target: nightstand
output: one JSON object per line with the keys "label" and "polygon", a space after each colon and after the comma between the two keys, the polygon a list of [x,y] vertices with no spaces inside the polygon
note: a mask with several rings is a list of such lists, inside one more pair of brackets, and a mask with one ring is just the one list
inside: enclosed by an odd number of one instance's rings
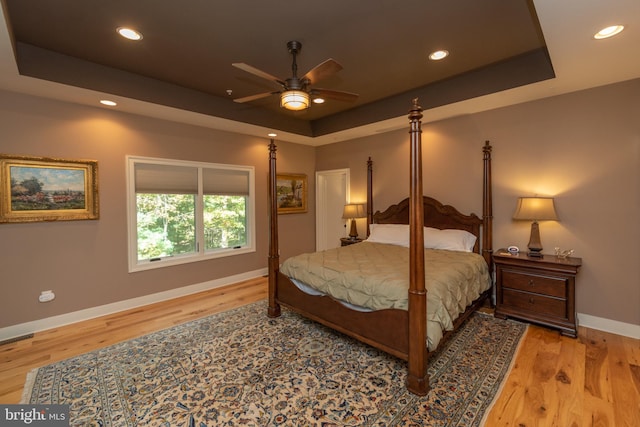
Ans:
{"label": "nightstand", "polygon": [[347,246],[352,244],[359,243],[363,241],[363,239],[358,238],[354,239],[348,238],[340,238],[341,244],[341,246]]}
{"label": "nightstand", "polygon": [[575,338],[577,334],[577,325],[575,309],[575,289],[576,277],[579,267],[583,264],[581,258],[570,257],[563,259],[553,255],[545,255],[541,257],[530,257],[523,253],[512,255],[505,249],[499,249],[493,256],[496,272],[496,301],[495,316],[501,318],[511,317],[529,321],[560,329],[561,334]]}

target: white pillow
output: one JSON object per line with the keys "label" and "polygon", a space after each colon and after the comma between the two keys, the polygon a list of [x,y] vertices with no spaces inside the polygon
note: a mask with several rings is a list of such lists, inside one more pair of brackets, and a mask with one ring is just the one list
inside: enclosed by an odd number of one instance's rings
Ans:
{"label": "white pillow", "polygon": [[[429,227],[424,227],[424,247],[432,249],[442,249],[468,252],[472,252],[476,241],[476,236],[464,230],[450,229],[446,229],[442,230]],[[370,242],[392,244],[406,247],[410,247],[410,242],[409,225],[403,224],[370,224],[370,234],[366,241]]]}
{"label": "white pillow", "polygon": [[409,226],[405,224],[370,224],[370,234],[366,241],[370,242],[392,244],[402,246],[409,247]]}
{"label": "white pillow", "polygon": [[429,227],[424,227],[424,234],[425,248],[453,250],[458,251],[472,252],[476,241],[476,236],[464,230],[450,229],[446,229],[442,230]]}

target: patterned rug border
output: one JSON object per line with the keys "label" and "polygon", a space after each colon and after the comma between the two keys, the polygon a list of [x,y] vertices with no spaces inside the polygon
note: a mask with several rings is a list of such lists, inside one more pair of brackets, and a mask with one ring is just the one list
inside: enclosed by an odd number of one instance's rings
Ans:
{"label": "patterned rug border", "polygon": [[[529,326],[520,322],[495,318],[492,313],[477,312],[465,323],[473,325],[461,328],[435,352],[430,355],[429,372],[433,388],[425,398],[407,393],[405,386],[406,363],[287,310],[280,318],[270,319],[266,316],[266,301],[262,300],[229,310],[186,322],[37,368],[28,373],[20,403],[76,403],[76,408],[91,402],[98,406],[80,411],[76,426],[96,420],[103,425],[134,426],[139,424],[164,426],[249,425],[277,425],[364,426],[482,426],[515,363]],[[222,363],[225,371],[219,375],[234,376],[232,380],[210,377],[210,369],[216,370],[218,351],[224,356],[252,360],[249,367],[235,369]],[[277,344],[265,366],[252,366],[258,342],[266,338],[274,340],[266,346]],[[193,348],[210,342],[215,342],[214,351],[208,351],[209,365],[201,364],[203,355]],[[161,376],[181,378],[173,387],[166,387]],[[261,397],[260,402],[234,402],[240,396]],[[188,355],[196,381],[191,383],[185,353],[193,353]],[[252,371],[260,373],[258,382],[246,377]],[[241,346],[233,352],[215,345]],[[271,372],[288,374],[291,369],[294,377],[279,377]],[[489,321],[494,335],[482,329]],[[128,357],[143,364],[131,367]],[[165,342],[172,339],[186,347]],[[76,370],[83,371],[85,376],[76,377]],[[196,397],[208,397],[207,401],[198,402]],[[154,392],[145,400],[144,392]],[[147,407],[152,396],[153,404]]]}

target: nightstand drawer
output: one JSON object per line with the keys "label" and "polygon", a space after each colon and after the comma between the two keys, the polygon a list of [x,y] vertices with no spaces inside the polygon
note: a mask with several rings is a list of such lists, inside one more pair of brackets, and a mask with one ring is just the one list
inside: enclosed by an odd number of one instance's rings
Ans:
{"label": "nightstand drawer", "polygon": [[533,313],[552,316],[558,318],[567,318],[567,305],[566,300],[543,296],[536,294],[508,289],[503,289],[503,298],[502,302],[504,305]]}
{"label": "nightstand drawer", "polygon": [[560,298],[566,298],[567,294],[567,280],[561,277],[555,277],[540,276],[512,271],[505,270],[502,274],[502,285],[503,287],[552,296]]}

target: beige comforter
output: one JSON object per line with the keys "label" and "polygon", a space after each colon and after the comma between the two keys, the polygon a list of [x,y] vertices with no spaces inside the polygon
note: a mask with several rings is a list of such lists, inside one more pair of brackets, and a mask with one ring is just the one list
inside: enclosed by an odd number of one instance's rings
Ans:
{"label": "beige comforter", "polygon": [[[407,310],[408,304],[409,270],[409,249],[401,246],[368,242],[361,243],[319,252],[304,254],[287,259],[281,266],[281,272],[288,276],[338,300],[357,306],[373,310],[392,308]],[[464,309],[483,292],[491,286],[487,264],[480,255],[473,253],[443,250],[425,249],[425,262],[427,298],[428,346],[429,350],[435,349],[444,332],[453,329],[453,322]]]}

